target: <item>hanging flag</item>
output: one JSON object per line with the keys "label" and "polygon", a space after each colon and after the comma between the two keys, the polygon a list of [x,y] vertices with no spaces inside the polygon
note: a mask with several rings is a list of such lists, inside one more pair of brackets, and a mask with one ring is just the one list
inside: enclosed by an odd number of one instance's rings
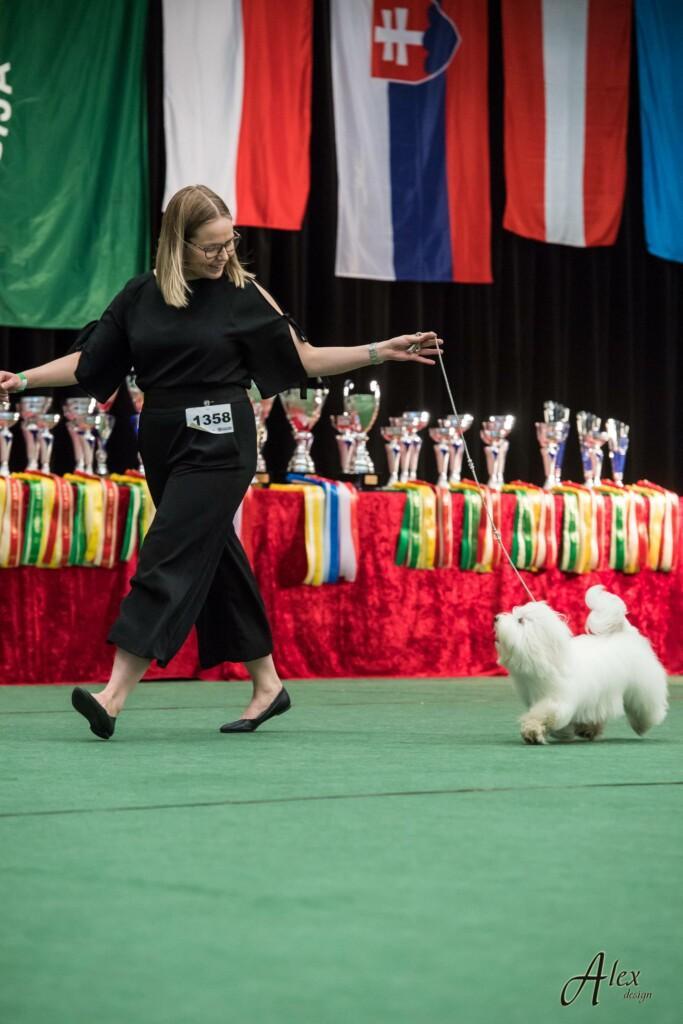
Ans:
{"label": "hanging flag", "polygon": [[579,247],[614,244],[619,227],[625,187],[630,45],[631,0],[502,0],[505,92],[505,166],[507,199],[503,225],[509,230],[529,238]]}
{"label": "hanging flag", "polygon": [[338,213],[336,269],[337,276],[386,280],[491,282],[488,123],[488,41],[487,4],[477,0],[332,0],[332,63],[338,182]]}
{"label": "hanging flag", "polygon": [[636,32],[638,51],[641,131],[643,158],[643,189],[646,243],[649,251],[662,258],[683,262],[683,182],[681,172],[683,165],[683,77],[681,73],[683,58],[683,6],[679,0],[636,0]]}
{"label": "hanging flag", "polygon": [[129,0],[109,4],[87,0],[24,0],[0,5],[0,303],[0,325],[38,328],[76,328],[98,317],[127,280],[146,268],[149,248],[144,49],[147,3]]}
{"label": "hanging flag", "polygon": [[163,0],[164,119],[166,147],[166,179],[164,208],[175,192],[189,184],[206,184],[225,200],[235,219],[242,225],[300,230],[309,192],[309,147],[311,107],[312,45],[312,0],[289,0],[285,3],[274,3],[270,0]]}

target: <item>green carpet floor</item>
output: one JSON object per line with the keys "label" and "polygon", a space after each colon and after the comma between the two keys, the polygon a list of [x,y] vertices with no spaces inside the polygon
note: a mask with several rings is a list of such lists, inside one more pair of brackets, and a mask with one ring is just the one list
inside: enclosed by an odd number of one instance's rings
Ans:
{"label": "green carpet floor", "polygon": [[[109,743],[96,740],[70,707],[68,687],[0,687],[0,1020],[4,1024],[481,1024],[569,1021],[677,1023],[681,1018],[681,805],[683,794],[683,682],[672,680],[670,717],[642,741],[623,722],[611,723],[603,741],[533,748],[521,744],[515,722],[521,710],[505,679],[474,680],[336,680],[287,683],[295,708],[253,735],[220,735],[218,725],[239,715],[248,691],[241,683],[148,683],[138,688]],[[597,1007],[590,1004],[596,984],[589,981],[569,1008],[559,1004],[564,982],[583,973],[602,950],[608,978],[599,984]]]}

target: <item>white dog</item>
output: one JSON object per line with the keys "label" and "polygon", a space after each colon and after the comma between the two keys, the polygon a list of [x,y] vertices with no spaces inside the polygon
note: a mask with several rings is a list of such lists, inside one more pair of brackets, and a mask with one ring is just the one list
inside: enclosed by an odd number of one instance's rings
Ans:
{"label": "white dog", "polygon": [[544,602],[532,602],[513,609],[512,613],[497,615],[495,621],[496,644],[500,663],[507,668],[527,711],[520,720],[522,738],[529,744],[546,743],[547,734],[562,740],[580,737],[591,741],[599,736],[607,720],[625,714],[638,736],[664,720],[667,712],[667,676],[648,641],[627,621],[624,601],[601,586],[593,586],[586,592],[586,603],[590,611],[586,624],[587,634],[574,637],[563,619]]}

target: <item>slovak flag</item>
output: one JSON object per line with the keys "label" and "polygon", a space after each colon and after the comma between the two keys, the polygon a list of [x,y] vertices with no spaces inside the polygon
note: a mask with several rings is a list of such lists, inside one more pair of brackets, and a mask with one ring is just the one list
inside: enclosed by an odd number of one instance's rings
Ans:
{"label": "slovak flag", "polygon": [[614,244],[619,227],[625,190],[631,18],[631,0],[502,0],[505,92],[505,165],[507,200],[503,224],[507,229],[533,239],[582,247]]}
{"label": "slovak flag", "polygon": [[166,148],[166,180],[163,207],[177,190],[189,184],[206,184],[225,200],[235,219],[242,225],[287,229],[300,229],[309,193],[309,157],[312,63],[312,0],[287,0],[286,4],[266,0],[163,0],[164,125]]}
{"label": "slovak flag", "polygon": [[475,0],[332,0],[332,63],[338,180],[338,214],[336,270],[337,276],[385,280],[491,282],[487,68],[487,3]]}

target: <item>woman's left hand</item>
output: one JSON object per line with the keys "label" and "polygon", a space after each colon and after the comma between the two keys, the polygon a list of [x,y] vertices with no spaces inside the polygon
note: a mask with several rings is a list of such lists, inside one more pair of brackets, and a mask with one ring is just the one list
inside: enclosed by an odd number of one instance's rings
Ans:
{"label": "woman's left hand", "polygon": [[437,336],[435,332],[430,331],[398,336],[378,343],[377,351],[383,361],[412,361],[435,366],[435,357],[443,346],[443,340]]}

